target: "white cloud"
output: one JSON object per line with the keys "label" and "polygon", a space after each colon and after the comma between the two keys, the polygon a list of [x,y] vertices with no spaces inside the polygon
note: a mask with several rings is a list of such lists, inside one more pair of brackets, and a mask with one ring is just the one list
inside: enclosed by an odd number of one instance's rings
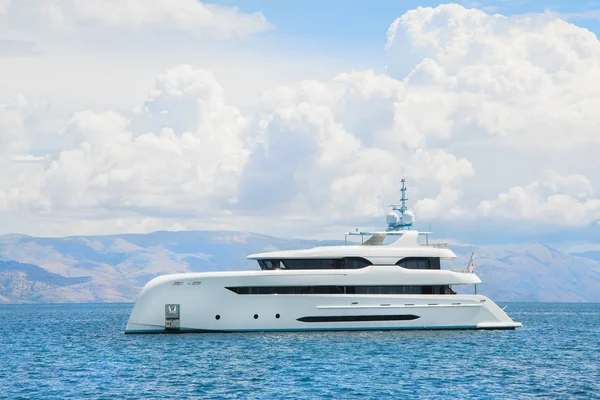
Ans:
{"label": "white cloud", "polygon": [[417,178],[432,178],[437,186],[447,179],[456,184],[473,174],[472,166],[464,159],[458,159],[442,150],[415,150],[397,141],[393,133],[396,118],[394,104],[402,98],[403,86],[401,82],[370,72],[342,74],[327,82],[304,82],[294,87],[281,87],[265,94],[260,112],[244,117],[239,110],[226,104],[223,91],[210,72],[182,65],[159,75],[156,80],[156,87],[145,102],[130,117],[111,111],[102,113],[83,111],[74,114],[63,130],[72,143],[71,148],[61,151],[55,160],[39,167],[37,175],[6,191],[5,209],[30,210],[57,215],[104,219],[133,214],[162,218],[222,218],[231,214],[267,217],[276,212],[287,218],[310,214],[317,219],[325,215],[335,218],[381,214],[390,197],[396,195],[397,182],[403,172],[411,173]]}
{"label": "white cloud", "polygon": [[[407,125],[427,126],[431,121],[421,120],[418,111],[424,112],[428,107],[418,108],[419,101],[408,94],[402,82],[370,71],[339,74],[329,82],[304,81],[294,86],[278,87],[264,94],[261,103],[261,143],[250,159],[245,171],[241,196],[242,205],[256,211],[277,209],[281,214],[326,215],[332,218],[351,218],[383,214],[385,206],[396,198],[400,177],[406,174],[416,180],[432,180],[436,189],[443,185],[446,178],[458,188],[462,180],[473,175],[473,166],[466,160],[457,158],[442,149],[416,149]],[[404,111],[413,106],[416,110],[412,114]]]}
{"label": "white cloud", "polygon": [[460,191],[455,188],[448,186],[442,186],[438,195],[434,198],[426,198],[417,201],[414,207],[417,214],[425,216],[429,219],[433,218],[440,219],[453,219],[464,214],[465,210],[461,209],[457,204],[462,194]]}
{"label": "white cloud", "polygon": [[462,179],[475,176],[475,172],[472,165],[468,160],[463,158],[458,159],[453,155],[446,152],[443,150],[437,149],[429,151],[417,150],[412,157],[411,162],[407,168],[406,174],[417,180],[432,178],[443,184],[453,184],[461,181]]}
{"label": "white cloud", "polygon": [[567,176],[562,176],[556,173],[550,173],[549,181],[545,183],[548,186],[555,192],[567,194],[577,199],[584,200],[593,198],[595,194],[593,185],[590,179],[581,174],[571,174]]}
{"label": "white cloud", "polygon": [[436,180],[439,186],[439,191],[435,198],[426,197],[414,202],[414,208],[417,214],[429,218],[453,219],[464,213],[459,204],[462,194],[461,187],[462,181],[475,175],[474,167],[466,158],[457,159],[454,155],[440,149],[428,151],[418,150],[411,158],[411,162],[407,168],[406,174],[423,186],[427,180]]}
{"label": "white cloud", "polygon": [[173,227],[210,227],[262,230],[286,235],[287,229],[370,220],[384,214],[385,206],[398,198],[399,178],[408,177],[412,203],[419,219],[518,219],[534,225],[540,221],[567,226],[581,226],[599,219],[600,203],[594,188],[599,182],[600,158],[581,155],[600,145],[599,125],[600,88],[592,82],[600,82],[600,43],[588,31],[547,15],[506,17],[450,5],[412,10],[393,23],[388,33],[389,75],[369,71],[342,72],[331,79],[311,80],[274,87],[243,111],[227,102],[224,91],[211,72],[182,64],[157,76],[154,90],[132,112],[83,110],[74,114],[60,131],[71,142],[50,158],[37,159],[26,153],[35,134],[15,105],[0,108],[0,124],[10,128],[0,131],[5,165],[12,176],[0,185],[0,210],[22,214],[52,232],[68,229],[68,221],[82,220],[76,229],[121,230],[123,226],[151,229]]}
{"label": "white cloud", "polygon": [[600,219],[600,199],[592,197],[593,189],[588,178],[579,174],[564,176],[553,174],[552,179],[544,182],[534,182],[523,187],[519,186],[512,187],[508,192],[499,194],[497,199],[482,201],[478,207],[479,212],[485,216],[490,216],[514,220],[529,221],[535,221],[552,225],[562,225],[581,226]]}
{"label": "white cloud", "polygon": [[27,41],[15,40],[10,40],[0,39],[0,58],[5,57],[24,57],[36,55],[38,51],[36,47],[36,43]]}
{"label": "white cloud", "polygon": [[[238,110],[225,104],[222,91],[210,73],[192,70],[189,66],[180,66],[158,77],[155,92],[143,108],[130,119],[115,112],[98,113],[87,111],[75,113],[63,132],[71,139],[74,146],[61,152],[37,178],[25,180],[5,194],[6,201],[18,209],[42,206],[44,212],[83,213],[90,217],[104,214],[108,210],[155,215],[182,214],[197,215],[214,213],[212,207],[218,208],[235,199],[235,188],[248,153],[244,146],[241,135],[246,122]],[[181,106],[188,114],[178,116],[186,119],[179,124],[187,129],[178,130],[168,125],[170,115],[161,113],[165,110],[177,112]],[[133,132],[132,126],[143,126],[138,121],[153,120],[157,130]]]}
{"label": "white cloud", "polygon": [[[36,107],[32,104],[22,95],[16,95],[8,102],[0,105],[0,211],[11,211],[19,207],[19,197],[30,197],[21,188],[24,182],[30,181],[32,166],[21,163],[17,164],[16,159],[27,151],[31,140],[29,119],[30,115],[36,113]],[[35,165],[32,169],[37,169]]]}
{"label": "white cloud", "polygon": [[42,145],[42,147],[46,145],[45,140],[41,137],[41,133],[44,133],[60,127],[54,114],[55,112],[50,102],[43,100],[32,100],[20,93],[12,96],[4,102],[0,102],[0,158],[10,155],[20,154],[29,150],[32,143],[36,142]]}
{"label": "white cloud", "polygon": [[23,112],[26,105],[26,99],[21,95],[17,95],[9,104],[0,104],[0,154],[5,153],[12,153],[21,151],[27,148],[28,141],[25,136],[25,124]]}
{"label": "white cloud", "polygon": [[44,28],[59,30],[67,30],[80,29],[85,26],[96,26],[106,28],[123,28],[130,29],[153,28],[177,30],[191,32],[200,36],[206,36],[227,38],[233,36],[242,37],[273,28],[261,12],[245,13],[234,7],[206,4],[196,0],[57,0],[52,1],[38,0],[5,0],[0,6],[0,18],[4,19],[8,28],[21,30],[25,28],[35,29]]}
{"label": "white cloud", "polygon": [[600,43],[593,33],[559,19],[553,14],[544,14],[508,17],[496,14],[490,15],[475,9],[466,9],[454,3],[431,8],[420,7],[405,14],[394,22],[388,30],[387,50],[389,58],[388,72],[393,76],[403,79],[407,85],[415,84],[424,87],[420,96],[424,102],[438,99],[437,107],[432,107],[435,116],[440,115],[452,125],[441,126],[448,138],[489,135],[516,146],[566,148],[589,142],[600,143],[600,137],[595,128],[600,122],[600,114],[594,112],[600,105],[600,86],[589,83],[600,81]]}

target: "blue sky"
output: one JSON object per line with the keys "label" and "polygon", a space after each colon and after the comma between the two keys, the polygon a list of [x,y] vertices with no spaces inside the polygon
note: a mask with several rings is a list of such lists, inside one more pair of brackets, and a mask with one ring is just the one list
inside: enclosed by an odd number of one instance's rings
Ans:
{"label": "blue sky", "polygon": [[[305,45],[315,50],[319,49],[342,48],[346,51],[356,50],[355,46],[369,53],[382,49],[387,29],[392,21],[409,10],[419,7],[435,7],[449,2],[432,1],[396,0],[355,1],[335,0],[322,1],[316,0],[291,0],[283,1],[261,0],[218,0],[213,4],[233,5],[247,12],[262,11],[278,29],[264,34],[279,39],[285,38],[306,41]],[[588,1],[549,0],[545,1],[533,0],[499,1],[455,1],[466,7],[472,7],[508,16],[512,15],[550,11],[560,14],[581,14],[570,16],[580,26],[588,29],[598,35],[600,28],[600,14],[594,15],[594,11],[600,11],[600,2]]]}

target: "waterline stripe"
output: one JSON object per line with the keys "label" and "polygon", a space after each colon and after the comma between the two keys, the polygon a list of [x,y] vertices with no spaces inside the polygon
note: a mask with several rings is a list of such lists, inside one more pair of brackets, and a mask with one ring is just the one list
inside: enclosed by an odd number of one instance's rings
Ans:
{"label": "waterline stripe", "polygon": [[242,333],[265,332],[297,332],[320,331],[379,331],[402,330],[491,330],[515,330],[515,326],[497,327],[478,327],[475,325],[465,325],[463,326],[438,326],[434,327],[418,326],[390,327],[334,327],[330,328],[326,327],[320,328],[299,328],[277,329],[244,329],[222,330],[212,330],[188,328],[183,328],[178,331],[152,330],[132,330],[123,332],[126,334],[155,334],[200,333]]}

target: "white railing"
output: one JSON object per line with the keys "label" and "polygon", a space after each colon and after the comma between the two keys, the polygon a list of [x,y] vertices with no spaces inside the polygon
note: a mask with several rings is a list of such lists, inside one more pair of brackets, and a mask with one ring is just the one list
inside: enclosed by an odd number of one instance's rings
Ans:
{"label": "white railing", "polygon": [[438,248],[445,249],[449,248],[448,247],[448,242],[438,242],[436,243],[429,243],[421,244],[421,246]]}
{"label": "white railing", "polygon": [[[359,246],[363,243],[349,242],[345,243],[337,242],[324,242],[319,244],[318,242],[317,247],[321,247],[344,246]],[[420,243],[419,246],[438,248],[443,249],[447,249],[449,244],[448,242],[434,242],[430,243]],[[386,246],[389,244],[385,244],[382,246]]]}
{"label": "white railing", "polygon": [[340,242],[326,242],[318,243],[316,247],[331,247],[349,245],[360,245],[360,243],[349,242],[345,244],[343,242],[339,241]]}

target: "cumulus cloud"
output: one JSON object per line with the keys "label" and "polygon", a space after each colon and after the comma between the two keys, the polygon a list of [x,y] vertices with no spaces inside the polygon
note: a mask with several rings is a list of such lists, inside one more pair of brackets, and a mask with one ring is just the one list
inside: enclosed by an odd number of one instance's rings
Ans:
{"label": "cumulus cloud", "polygon": [[38,210],[45,213],[72,213],[102,218],[106,215],[132,212],[145,216],[171,218],[221,216],[233,213],[243,216],[267,216],[276,211],[285,216],[309,215],[317,218],[325,214],[335,218],[380,214],[397,190],[397,181],[402,173],[414,174],[415,178],[431,179],[439,186],[447,179],[456,184],[473,174],[470,162],[455,157],[441,149],[416,151],[394,135],[396,117],[394,104],[402,99],[403,87],[402,82],[368,71],[340,75],[328,82],[302,82],[295,86],[276,88],[264,94],[259,110],[247,116],[225,102],[223,90],[210,72],[182,65],[158,75],[155,88],[145,101],[128,116],[111,111],[100,113],[88,111],[75,112],[62,131],[73,146],[62,151],[42,171],[13,190],[4,207]]}
{"label": "cumulus cloud", "polygon": [[588,178],[579,174],[564,176],[553,174],[552,179],[544,182],[533,182],[523,187],[517,186],[510,188],[507,192],[499,194],[497,198],[493,200],[482,201],[477,209],[485,216],[491,216],[510,219],[531,220],[553,225],[562,225],[581,226],[600,219],[600,199],[593,197],[593,189]]}
{"label": "cumulus cloud", "polygon": [[389,58],[388,71],[390,75],[404,80],[405,84],[422,86],[423,90],[419,95],[424,101],[438,99],[437,107],[432,107],[433,114],[453,123],[441,127],[447,137],[460,138],[487,135],[516,146],[563,148],[589,142],[599,142],[600,138],[595,129],[599,122],[600,115],[592,111],[600,106],[600,87],[589,83],[600,81],[600,44],[593,33],[564,21],[553,14],[546,14],[506,17],[498,14],[490,15],[475,9],[466,9],[454,3],[431,8],[420,7],[403,15],[390,26],[386,48]]}
{"label": "cumulus cloud", "polygon": [[471,163],[465,158],[458,159],[453,155],[439,149],[428,151],[424,151],[420,149],[412,156],[411,162],[407,168],[406,174],[417,180],[427,179],[432,178],[444,184],[454,184],[466,177],[470,177],[474,176],[475,172]]}
{"label": "cumulus cloud", "polygon": [[[135,226],[142,227],[189,226],[217,220],[220,227],[262,229],[265,220],[282,225],[303,219],[308,225],[331,221],[364,220],[383,215],[386,205],[398,198],[398,180],[405,175],[410,181],[412,203],[418,218],[453,220],[480,217],[492,220],[515,218],[531,222],[551,221],[557,225],[585,225],[600,218],[596,190],[600,162],[593,158],[581,160],[581,150],[600,146],[596,128],[599,122],[600,88],[590,83],[600,81],[600,43],[590,32],[549,15],[505,17],[452,5],[411,10],[394,22],[388,32],[388,74],[365,71],[343,72],[329,80],[308,80],[267,90],[254,106],[243,111],[227,103],[224,91],[211,72],[182,64],[157,75],[154,91],[130,113],[81,111],[74,114],[61,130],[71,144],[50,158],[24,163],[31,136],[17,105],[0,106],[1,141],[7,165],[26,174],[0,185],[0,209],[94,218],[104,227]],[[500,164],[496,152],[505,154]]]}
{"label": "cumulus cloud", "polygon": [[54,111],[48,101],[42,100],[32,100],[20,93],[9,97],[6,102],[0,102],[0,158],[3,156],[19,154],[28,150],[29,147],[34,139],[35,132],[42,132],[47,129],[51,129],[56,128],[55,117],[52,115]]}
{"label": "cumulus cloud", "polygon": [[49,2],[42,0],[5,0],[0,5],[0,18],[5,19],[7,27],[16,29],[44,27],[57,30],[69,30],[89,26],[134,29],[149,28],[170,29],[191,32],[200,36],[225,37],[235,36],[242,37],[273,28],[261,12],[245,13],[234,7],[206,4],[196,0],[57,0]]}
{"label": "cumulus cloud", "polygon": [[47,102],[29,100],[22,94],[13,95],[6,103],[0,103],[0,211],[31,210],[40,208],[39,193],[44,165],[48,163],[50,157],[28,154],[32,143],[39,140],[39,132],[43,132],[56,126],[51,115],[53,110],[49,106]]}
{"label": "cumulus cloud", "polygon": [[466,158],[459,159],[453,155],[441,149],[428,151],[419,150],[411,157],[411,161],[405,173],[421,185],[424,186],[428,180],[438,181],[439,189],[435,198],[426,197],[415,202],[414,207],[416,214],[432,218],[452,219],[464,213],[459,204],[462,196],[461,185],[466,178],[472,178],[475,174],[473,166]]}
{"label": "cumulus cloud", "polygon": [[[306,81],[295,85],[275,88],[262,95],[259,128],[260,141],[245,168],[241,194],[242,205],[255,210],[268,210],[279,209],[282,214],[295,213],[306,215],[327,215],[331,218],[354,217],[383,214],[385,206],[396,197],[400,177],[405,174],[414,178],[433,181],[435,189],[452,182],[458,189],[462,180],[473,175],[473,166],[465,159],[458,159],[442,149],[425,149],[415,148],[412,131],[405,128],[409,123],[424,126],[428,122],[419,120],[417,115],[406,113],[403,105],[414,105],[414,98],[408,95],[403,83],[395,79],[369,71],[340,74],[328,82]],[[446,203],[439,208],[451,206]]]}
{"label": "cumulus cloud", "polygon": [[[92,215],[102,214],[108,210],[139,213],[145,215],[194,215],[209,214],[235,200],[237,182],[248,154],[241,137],[246,122],[237,109],[225,104],[221,88],[210,73],[194,70],[184,65],[168,71],[157,78],[156,90],[143,107],[130,118],[112,111],[101,113],[86,111],[75,113],[64,129],[64,134],[70,138],[74,146],[61,152],[35,179],[24,180],[5,197],[5,208],[9,203],[18,208],[39,206],[46,212],[77,212]],[[180,106],[187,111],[181,130],[168,126],[169,111],[176,111]],[[139,120],[155,120],[155,131],[133,130],[134,126],[145,126]]]}

